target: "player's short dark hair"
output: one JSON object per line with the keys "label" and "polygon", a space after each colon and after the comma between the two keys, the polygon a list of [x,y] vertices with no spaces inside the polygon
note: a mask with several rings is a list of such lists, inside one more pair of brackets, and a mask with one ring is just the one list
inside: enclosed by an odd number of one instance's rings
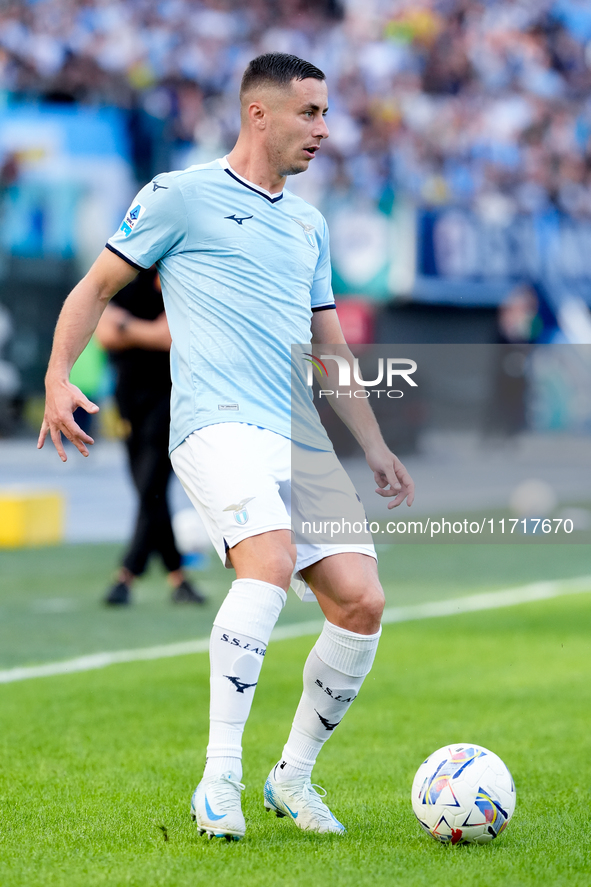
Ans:
{"label": "player's short dark hair", "polygon": [[293,80],[302,80],[311,78],[322,81],[326,79],[325,74],[318,68],[312,64],[293,55],[275,52],[261,55],[251,61],[244,72],[241,84],[240,93],[241,97],[254,86],[269,84],[280,86],[287,86]]}

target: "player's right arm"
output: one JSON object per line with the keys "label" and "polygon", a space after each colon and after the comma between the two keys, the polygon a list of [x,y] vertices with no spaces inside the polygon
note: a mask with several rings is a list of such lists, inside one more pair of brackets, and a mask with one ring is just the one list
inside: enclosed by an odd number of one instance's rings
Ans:
{"label": "player's right arm", "polygon": [[79,405],[92,414],[99,408],[90,402],[81,391],[69,382],[69,373],[75,361],[88,342],[106,306],[113,295],[133,280],[139,270],[148,269],[163,257],[182,250],[188,232],[187,215],[183,194],[174,176],[162,174],[142,188],[134,199],[119,229],[108,241],[107,246],[83,280],[76,286],[65,302],[56,329],[54,344],[46,379],[46,409],[38,444],[40,448],[49,434],[62,460],[66,461],[61,434],[71,441],[84,456],[88,455],[87,444],[94,442],[73,421],[73,413]]}
{"label": "player's right arm", "polygon": [[45,380],[46,388],[46,401],[44,417],[38,441],[38,448],[42,447],[48,434],[51,438],[62,461],[67,461],[62,439],[62,433],[84,456],[88,455],[87,444],[93,444],[93,439],[82,430],[73,419],[73,414],[78,406],[90,413],[96,413],[99,408],[94,404],[75,386],[70,383],[69,376],[73,365],[88,343],[109,300],[121,289],[134,279],[139,271],[110,250],[104,249],[87,274],[75,287],[65,301],[55,331],[52,351]]}

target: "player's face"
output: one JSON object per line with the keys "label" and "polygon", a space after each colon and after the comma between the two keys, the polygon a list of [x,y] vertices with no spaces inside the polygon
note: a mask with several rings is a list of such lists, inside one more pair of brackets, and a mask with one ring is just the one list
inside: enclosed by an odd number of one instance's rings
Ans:
{"label": "player's face", "polygon": [[269,156],[273,166],[281,176],[292,175],[306,171],[323,139],[328,137],[329,133],[324,117],[328,110],[326,82],[311,78],[299,81],[293,79],[289,91],[281,91],[281,101],[277,103],[273,109],[268,132],[268,144]]}

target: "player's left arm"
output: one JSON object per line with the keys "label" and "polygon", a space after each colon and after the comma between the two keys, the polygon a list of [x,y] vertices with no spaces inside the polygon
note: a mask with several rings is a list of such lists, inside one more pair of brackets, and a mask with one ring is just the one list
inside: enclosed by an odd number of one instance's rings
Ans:
{"label": "player's left arm", "polygon": [[[366,398],[358,398],[353,396],[344,398],[328,397],[331,405],[340,418],[353,434],[363,449],[369,466],[373,472],[378,488],[375,492],[384,497],[395,498],[387,505],[390,510],[406,500],[409,507],[414,499],[414,483],[404,465],[385,443],[375,416]],[[313,312],[311,325],[313,345],[321,345],[324,354],[334,353],[346,357],[353,364],[353,357],[344,338],[336,310],[328,309]],[[327,361],[328,379],[323,379],[323,385],[336,390],[338,386],[338,368],[335,361]],[[363,387],[352,381],[352,389]]]}

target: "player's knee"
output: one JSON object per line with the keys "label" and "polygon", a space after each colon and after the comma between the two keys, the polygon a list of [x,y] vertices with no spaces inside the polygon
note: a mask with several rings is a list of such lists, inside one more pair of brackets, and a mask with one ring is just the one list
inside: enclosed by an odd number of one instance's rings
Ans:
{"label": "player's knee", "polygon": [[278,548],[268,554],[265,559],[264,568],[265,572],[269,577],[266,581],[287,589],[289,587],[294,567],[294,562],[288,549]]}
{"label": "player's knee", "polygon": [[258,557],[255,563],[251,562],[247,570],[249,577],[258,579],[280,587],[287,591],[290,585],[295,563],[295,553],[292,558],[290,547],[276,546],[267,546],[263,555]]}
{"label": "player's knee", "polygon": [[385,602],[383,592],[379,584],[377,587],[371,586],[364,589],[349,599],[343,608],[343,616],[346,623],[343,627],[360,634],[375,634],[379,629]]}
{"label": "player's knee", "polygon": [[237,544],[229,553],[230,560],[236,571],[237,578],[249,578],[267,582],[280,587],[287,591],[291,581],[296,558],[296,549],[294,545],[289,543],[282,533],[268,533],[248,538]]}
{"label": "player's knee", "polygon": [[362,598],[360,605],[360,615],[362,613],[369,632],[374,633],[378,630],[383,612],[385,603],[384,595],[381,586],[377,588],[371,588],[366,590]]}

